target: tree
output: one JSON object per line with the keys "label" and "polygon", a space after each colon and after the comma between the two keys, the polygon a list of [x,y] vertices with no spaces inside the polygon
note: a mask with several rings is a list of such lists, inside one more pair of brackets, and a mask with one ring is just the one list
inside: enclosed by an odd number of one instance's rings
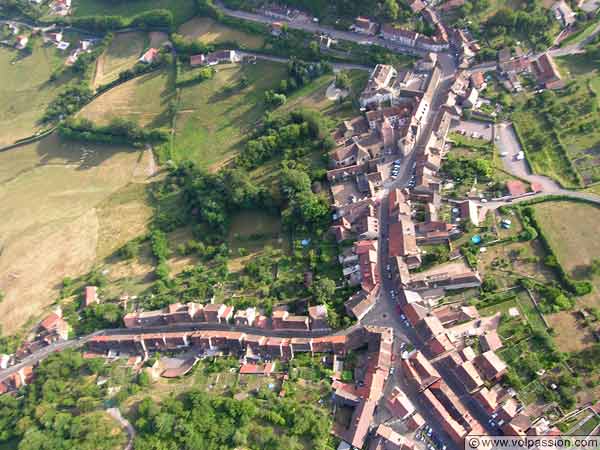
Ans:
{"label": "tree", "polygon": [[337,73],[335,82],[335,86],[340,89],[347,90],[350,88],[350,79],[346,71],[339,71],[341,72]]}
{"label": "tree", "polygon": [[325,304],[329,302],[333,297],[336,289],[336,285],[334,281],[326,277],[321,277],[312,284],[311,289],[313,295],[318,304]]}
{"label": "tree", "polygon": [[382,6],[382,10],[385,17],[390,20],[393,21],[398,19],[400,9],[398,4],[396,0],[385,0]]}

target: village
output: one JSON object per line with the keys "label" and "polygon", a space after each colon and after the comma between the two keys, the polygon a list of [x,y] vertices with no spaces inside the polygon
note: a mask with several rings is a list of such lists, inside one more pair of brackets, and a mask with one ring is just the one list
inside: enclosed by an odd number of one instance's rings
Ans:
{"label": "village", "polygon": [[[300,355],[317,356],[330,372],[332,428],[339,450],[361,449],[380,450],[442,450],[462,448],[466,438],[498,435],[558,438],[563,417],[547,407],[523,402],[523,397],[507,379],[512,361],[504,361],[501,350],[508,348],[502,326],[530,324],[523,307],[483,314],[475,300],[464,292],[483,292],[494,263],[482,264],[496,246],[520,240],[529,223],[511,206],[547,195],[570,194],[557,184],[529,174],[522,140],[516,138],[496,91],[536,96],[568,86],[555,60],[556,49],[537,52],[503,48],[493,63],[478,63],[479,42],[465,30],[447,25],[441,15],[465,3],[453,0],[437,5],[417,0],[408,5],[413,13],[420,14],[434,32],[427,35],[359,15],[346,31],[327,29],[307,12],[269,3],[243,15],[246,20],[267,24],[274,39],[284,36],[289,27],[309,30],[323,52],[336,51],[336,44],[348,36],[361,45],[371,45],[414,56],[417,61],[410,68],[381,63],[369,66],[354,65],[368,74],[355,99],[354,116],[340,121],[330,135],[335,147],[327,153],[326,187],[332,221],[326,238],[336,242],[344,287],[353,291],[343,306],[353,325],[340,329],[331,328],[326,304],[307,303],[303,313],[282,303],[269,310],[255,306],[239,308],[213,297],[174,303],[158,310],[141,309],[125,291],[117,304],[123,315],[121,327],[75,336],[59,305],[34,327],[14,354],[0,354],[0,395],[16,395],[35,380],[36,365],[52,353],[71,348],[82,350],[84,358],[123,362],[134,373],[149,373],[152,379],[184,379],[205,359],[234,358],[239,376],[257,376],[283,380],[290,375],[281,368]],[[30,27],[15,21],[3,23],[1,44],[24,53],[31,50],[31,39],[40,37],[45,45],[62,52],[65,66],[73,66],[83,54],[92,52],[102,39],[77,35],[58,26]],[[221,46],[213,51],[185,56],[186,70],[208,67],[218,71],[224,66],[290,59]],[[492,162],[467,183],[447,167],[455,153],[468,150]],[[576,21],[570,5],[561,0],[551,7],[565,40]],[[80,295],[79,313],[104,302],[100,286],[86,285]],[[152,66],[165,51],[176,53],[169,41],[160,46],[145,46],[136,64]],[[56,1],[47,6],[55,16],[71,15],[71,1]],[[530,287],[508,286],[530,296],[534,311],[549,329]],[[333,67],[338,75],[343,63]]]}

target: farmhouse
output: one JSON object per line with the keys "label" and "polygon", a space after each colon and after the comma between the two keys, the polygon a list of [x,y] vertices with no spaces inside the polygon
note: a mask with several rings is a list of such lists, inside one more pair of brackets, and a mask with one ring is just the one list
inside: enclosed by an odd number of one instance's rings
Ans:
{"label": "farmhouse", "polygon": [[535,60],[532,64],[535,75],[539,83],[548,89],[559,89],[563,88],[565,84],[561,77],[559,72],[553,59],[549,53],[544,53]]}
{"label": "farmhouse", "polygon": [[354,23],[350,26],[350,30],[362,34],[371,35],[375,35],[378,27],[377,23],[370,21],[370,18],[360,16],[355,19]]}
{"label": "farmhouse", "polygon": [[139,59],[139,61],[146,64],[152,64],[156,59],[158,57],[159,51],[157,48],[149,48]]}

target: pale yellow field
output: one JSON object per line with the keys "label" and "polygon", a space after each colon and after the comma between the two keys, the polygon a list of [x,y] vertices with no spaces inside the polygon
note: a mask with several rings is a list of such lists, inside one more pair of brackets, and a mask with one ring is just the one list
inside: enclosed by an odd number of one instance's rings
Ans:
{"label": "pale yellow field", "polygon": [[147,45],[148,38],[146,33],[138,32],[117,33],[106,50],[98,59],[94,81],[94,85],[97,86],[110,82],[116,79],[119,73],[134,66]]}
{"label": "pale yellow field", "polygon": [[213,44],[230,41],[234,41],[249,49],[260,49],[264,44],[264,40],[260,35],[252,34],[237,30],[220,24],[209,18],[204,18],[196,17],[183,24],[178,30],[180,34],[193,39],[197,39],[206,44]]}
{"label": "pale yellow field", "polygon": [[135,120],[141,125],[161,126],[165,124],[162,115],[168,104],[175,94],[174,90],[170,88],[170,71],[160,71],[147,74],[124,83],[104,93],[82,109],[78,116],[89,119],[98,124],[105,124],[115,117],[121,117]]}
{"label": "pale yellow field", "polygon": [[61,141],[55,134],[39,142],[0,153],[0,201],[3,219],[0,223],[0,287],[6,296],[0,307],[0,322],[4,333],[11,333],[32,318],[38,318],[56,298],[62,279],[67,276],[73,277],[86,273],[99,259],[111,253],[130,239],[143,232],[151,211],[145,204],[144,191],[135,185],[145,183],[154,168],[147,151],[142,151],[128,148]]}

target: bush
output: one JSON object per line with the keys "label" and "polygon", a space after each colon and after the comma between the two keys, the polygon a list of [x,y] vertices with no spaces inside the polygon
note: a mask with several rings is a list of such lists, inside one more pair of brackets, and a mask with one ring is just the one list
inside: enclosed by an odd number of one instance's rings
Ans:
{"label": "bush", "polygon": [[138,146],[145,142],[163,142],[169,139],[169,134],[167,130],[159,129],[148,129],[140,127],[138,124],[132,121],[120,118],[114,118],[107,126],[99,126],[86,119],[75,119],[71,118],[60,124],[58,128],[59,134],[64,138],[106,143],[119,144],[130,144]]}

